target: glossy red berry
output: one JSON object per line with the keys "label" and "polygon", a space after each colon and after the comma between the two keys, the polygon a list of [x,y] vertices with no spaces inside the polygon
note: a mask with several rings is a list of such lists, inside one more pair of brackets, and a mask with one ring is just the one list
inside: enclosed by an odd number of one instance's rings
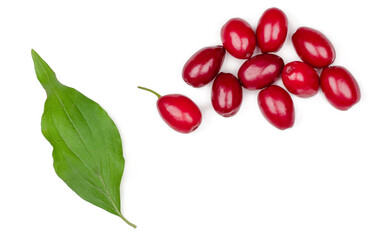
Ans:
{"label": "glossy red berry", "polygon": [[284,89],[276,85],[272,85],[260,91],[258,95],[258,104],[262,113],[267,120],[273,125],[278,128],[282,130],[292,127],[295,119],[294,106],[293,102],[290,96]]}
{"label": "glossy red berry", "polygon": [[288,29],[288,22],[287,17],[284,12],[277,8],[270,8],[265,11],[261,17],[258,24],[256,32],[257,44],[260,49],[262,53],[275,52],[281,48],[285,41],[287,35]]}
{"label": "glossy red berry", "polygon": [[246,59],[252,56],[256,45],[256,37],[254,32],[250,25],[244,20],[240,18],[232,18],[224,24],[224,25],[221,29],[221,39],[224,47],[233,57],[241,59]]}
{"label": "glossy red berry", "polygon": [[242,97],[243,93],[242,91],[242,87],[238,79],[233,75],[229,73],[219,73],[213,83],[211,95],[211,101],[214,108],[216,112],[224,117],[228,117],[232,116],[237,113],[240,108],[242,101]]}
{"label": "glossy red berry", "polygon": [[238,77],[243,87],[249,90],[261,89],[270,85],[275,82],[280,75],[284,66],[284,62],[279,56],[272,54],[260,54],[249,59],[245,61],[238,71]]}
{"label": "glossy red berry", "polygon": [[215,46],[203,48],[198,51],[192,56],[189,59],[185,64],[183,68],[182,75],[185,82],[194,87],[201,87],[207,84],[213,80],[220,70],[225,57],[225,50],[223,46]]}
{"label": "glossy red berry", "polygon": [[198,128],[202,120],[202,115],[200,110],[196,104],[189,98],[183,95],[179,94],[171,94],[162,96],[152,90],[142,87],[138,88],[149,91],[153,93],[158,97],[157,106],[160,115],[165,122],[173,129],[179,132],[184,133],[189,133],[193,131]]}
{"label": "glossy red berry", "polygon": [[346,68],[339,66],[334,66],[323,69],[320,77],[321,85],[322,90],[329,102],[336,108],[340,110],[346,110],[350,108],[355,104],[360,101],[361,96],[360,91],[358,84],[356,80],[353,76]]}
{"label": "glossy red berry", "polygon": [[299,61],[295,61],[289,63],[284,66],[282,73],[282,80],[284,85],[287,89],[291,93],[304,98],[314,96],[318,92],[319,86],[319,77],[315,69],[309,65],[305,63]]}
{"label": "glossy red berry", "polygon": [[328,66],[334,62],[336,54],[334,48],[332,44],[325,35],[318,31],[314,29],[306,27],[299,27],[292,37],[292,41],[295,49],[300,58],[305,62],[316,68],[323,68]]}

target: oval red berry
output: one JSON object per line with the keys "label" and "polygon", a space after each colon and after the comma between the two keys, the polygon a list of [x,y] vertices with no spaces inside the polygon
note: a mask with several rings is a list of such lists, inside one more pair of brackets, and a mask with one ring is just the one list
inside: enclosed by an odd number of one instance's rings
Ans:
{"label": "oval red berry", "polygon": [[258,104],[263,115],[269,122],[277,128],[283,130],[289,128],[291,128],[294,124],[295,119],[294,106],[293,102],[290,96],[284,89],[276,85],[272,85],[259,92],[258,97]]}
{"label": "oval red berry", "polygon": [[229,73],[219,73],[213,83],[211,95],[211,100],[213,107],[217,113],[224,117],[228,117],[232,116],[236,114],[240,108],[242,101],[243,92],[242,91],[242,87],[238,79],[233,75]]}
{"label": "oval red berry", "polygon": [[262,53],[275,52],[281,48],[285,41],[287,35],[288,29],[288,22],[287,17],[284,12],[277,8],[270,8],[265,11],[261,17],[258,24],[256,32],[257,44],[260,49]]}
{"label": "oval red berry", "polygon": [[185,64],[183,68],[182,75],[185,82],[194,87],[201,87],[207,84],[213,80],[220,70],[225,57],[225,50],[223,46],[216,46],[210,47],[203,48],[198,51],[192,56],[189,59]]}
{"label": "oval red berry", "polygon": [[306,27],[301,27],[293,34],[292,39],[293,45],[297,53],[302,60],[307,63],[316,68],[323,68],[328,66],[334,62],[336,54],[334,48],[332,44],[325,35],[318,31],[314,29]]}
{"label": "oval red berry", "polygon": [[279,56],[272,54],[260,54],[249,59],[245,61],[238,71],[238,77],[243,87],[249,90],[261,89],[270,85],[275,82],[280,75],[284,66],[284,62]]}
{"label": "oval red berry", "polygon": [[221,30],[221,37],[224,48],[230,53],[233,57],[241,59],[246,59],[252,56],[256,45],[256,37],[254,32],[250,25],[244,20],[240,18],[235,18],[228,20],[224,25]]}
{"label": "oval red berry", "polygon": [[168,94],[170,95],[165,95],[159,98],[157,102],[157,107],[160,114],[162,118],[170,127],[179,132],[184,133],[189,133],[197,129],[200,124],[202,120],[202,115],[200,110],[196,104],[189,98],[183,95],[177,94]]}
{"label": "oval red berry", "polygon": [[319,77],[315,69],[309,65],[305,63],[299,61],[295,61],[289,63],[284,66],[282,73],[282,80],[284,85],[287,89],[291,93],[304,98],[314,96],[318,92],[319,86]]}
{"label": "oval red berry", "polygon": [[357,82],[353,75],[345,68],[340,66],[334,66],[323,69],[320,77],[321,85],[322,90],[329,102],[336,108],[340,110],[346,110],[350,108],[355,104],[360,101],[361,96],[359,87]]}

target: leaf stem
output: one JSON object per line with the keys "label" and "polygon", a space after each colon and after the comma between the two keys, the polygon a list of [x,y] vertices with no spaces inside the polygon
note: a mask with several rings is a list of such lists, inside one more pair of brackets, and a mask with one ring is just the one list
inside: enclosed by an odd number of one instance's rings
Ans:
{"label": "leaf stem", "polygon": [[145,90],[150,92],[154,94],[159,98],[162,96],[158,93],[150,89],[144,87],[138,86],[139,89]]}
{"label": "leaf stem", "polygon": [[119,214],[119,217],[123,220],[129,225],[134,228],[138,227],[134,224],[130,222],[121,214]]}
{"label": "leaf stem", "polygon": [[115,212],[116,210],[116,215],[120,217],[122,219],[129,225],[134,228],[138,227],[134,224],[128,221],[122,214],[120,210],[116,205],[113,200],[108,190],[108,188],[103,179],[102,176],[99,176],[99,178],[104,186],[105,186],[106,194],[107,192],[107,197],[113,205]]}

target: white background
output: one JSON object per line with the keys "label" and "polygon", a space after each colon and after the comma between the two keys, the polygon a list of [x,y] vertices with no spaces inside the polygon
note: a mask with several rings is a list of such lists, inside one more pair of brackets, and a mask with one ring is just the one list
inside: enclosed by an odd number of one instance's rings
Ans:
{"label": "white background", "polygon": [[[374,141],[375,127],[374,30],[375,16],[371,1],[237,1],[233,0],[219,1],[190,0],[186,1],[59,1],[1,0],[0,5],[0,142],[0,239],[78,239],[179,240],[192,239],[317,240],[375,239],[375,164]],[[335,64],[347,67],[359,82],[362,94],[361,102],[351,109],[343,112],[331,107],[321,92],[308,100],[293,96],[296,112],[296,122],[292,129],[281,131],[269,124],[260,113],[256,100],[257,92],[246,91],[240,112],[232,118],[222,118],[212,109],[210,101],[210,86],[196,89],[189,86],[181,79],[181,70],[186,60],[200,48],[221,43],[219,35],[221,26],[231,17],[242,17],[255,27],[263,11],[272,6],[280,7],[287,15],[290,21],[287,42],[278,54],[287,62],[298,59],[291,44],[290,36],[300,26],[309,26],[322,31],[334,44],[337,54]],[[131,228],[119,218],[82,200],[57,177],[52,166],[52,148],[41,134],[40,123],[46,94],[36,78],[30,52],[31,48],[35,49],[54,70],[62,83],[77,89],[103,106],[117,124],[123,138],[126,164],[121,190],[123,212],[126,218],[138,225],[138,229]],[[200,106],[204,120],[196,132],[187,135],[174,132],[159,117],[155,106],[156,96],[137,89],[138,85],[149,87],[162,94],[181,93],[190,97]],[[236,73],[240,63],[227,55],[222,71]]]}

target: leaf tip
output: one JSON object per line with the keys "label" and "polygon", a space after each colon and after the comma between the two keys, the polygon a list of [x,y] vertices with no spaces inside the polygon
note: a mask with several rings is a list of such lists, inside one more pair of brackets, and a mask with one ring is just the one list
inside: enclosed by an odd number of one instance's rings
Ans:
{"label": "leaf tip", "polygon": [[35,65],[36,60],[40,58],[39,54],[33,49],[31,49],[31,54]]}
{"label": "leaf tip", "polygon": [[33,49],[31,49],[31,53],[32,57],[38,56],[37,52]]}
{"label": "leaf tip", "polygon": [[56,77],[54,72],[49,66],[40,56],[34,49],[31,49],[31,53],[34,64],[35,71],[38,79],[46,91],[47,95],[54,92],[55,91],[51,91],[57,87],[55,86],[61,85],[58,81]]}

